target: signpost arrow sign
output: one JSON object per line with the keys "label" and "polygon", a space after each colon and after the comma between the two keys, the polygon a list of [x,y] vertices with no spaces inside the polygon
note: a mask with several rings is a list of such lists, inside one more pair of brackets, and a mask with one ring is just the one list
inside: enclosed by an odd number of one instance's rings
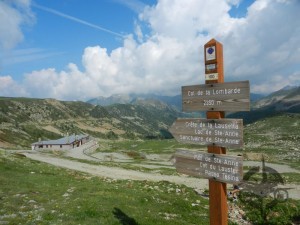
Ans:
{"label": "signpost arrow sign", "polygon": [[249,81],[242,81],[240,82],[236,82],[218,83],[198,85],[188,86],[182,86],[182,112],[208,111],[250,111],[250,92]]}
{"label": "signpost arrow sign", "polygon": [[239,148],[243,147],[243,119],[209,119],[179,118],[172,125],[169,130],[176,140],[183,143],[187,143],[203,145],[214,145],[218,146],[235,148]]}
{"label": "signpost arrow sign", "polygon": [[182,150],[177,150],[175,154],[175,164],[177,172],[178,172],[199,177],[203,177],[222,182],[227,183],[240,183],[243,178],[243,158],[239,156],[231,156],[201,152]]}

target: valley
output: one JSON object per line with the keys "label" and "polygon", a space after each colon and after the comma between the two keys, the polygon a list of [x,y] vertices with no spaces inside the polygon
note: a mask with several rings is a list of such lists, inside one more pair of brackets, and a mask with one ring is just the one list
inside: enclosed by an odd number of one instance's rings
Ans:
{"label": "valley", "polygon": [[[176,150],[184,148],[206,151],[207,149],[192,145],[182,145],[173,140],[129,140],[125,141],[100,139],[96,142],[88,143],[77,148],[65,151],[50,151],[10,150],[0,151],[1,171],[0,181],[5,180],[0,191],[3,207],[0,213],[0,221],[34,221],[43,224],[47,224],[51,221],[57,224],[62,224],[68,221],[89,221],[94,224],[96,220],[106,221],[110,224],[118,224],[111,208],[118,208],[131,217],[143,224],[192,224],[194,220],[204,224],[208,223],[208,180],[176,173],[173,155]],[[267,162],[265,166],[273,171],[267,174],[269,181],[272,182],[275,170],[285,180],[284,184],[278,183],[274,188],[288,190],[289,201],[280,204],[281,207],[289,207],[289,215],[298,215],[293,207],[300,207],[300,182],[299,178],[300,170],[281,164]],[[255,158],[249,154],[249,159],[243,161],[244,175],[253,168],[262,168],[261,158]],[[243,197],[240,204],[233,204],[229,197],[228,202],[231,211],[246,213],[243,208]],[[251,224],[246,218],[238,215],[230,215],[230,220],[238,223]],[[261,180],[264,175],[260,172],[253,178],[257,181]],[[14,167],[14,176],[8,179],[7,175]],[[20,182],[17,187],[11,188],[16,182]],[[230,156],[239,153],[229,151]],[[94,217],[87,212],[92,209]],[[48,203],[46,202],[50,195],[52,200]],[[9,206],[9,202],[15,202],[14,206]],[[184,211],[177,211],[182,207],[186,207]],[[19,176],[26,177],[26,181],[22,180]],[[268,198],[273,199],[273,191]],[[232,185],[227,185],[230,191]],[[81,217],[75,216],[80,212]],[[47,194],[42,193],[47,189]],[[148,199],[145,203],[142,199]],[[79,209],[73,206],[81,206]],[[169,213],[174,217],[168,217]]]}
{"label": "valley", "polygon": [[[178,111],[175,106],[158,100],[139,99],[130,103],[119,103],[103,106],[82,102],[68,102],[51,99],[7,98],[1,97],[0,102],[0,156],[2,176],[0,176],[2,183],[0,194],[3,206],[0,212],[0,221],[30,221],[41,222],[41,217],[46,225],[50,220],[59,225],[61,219],[75,221],[93,220],[88,205],[92,203],[99,212],[102,210],[96,207],[93,198],[87,197],[96,190],[98,200],[106,205],[100,213],[91,211],[98,218],[109,221],[109,224],[118,224],[112,212],[111,196],[117,196],[115,206],[128,212],[144,224],[160,224],[183,224],[190,217],[201,212],[197,220],[206,224],[208,220],[208,198],[207,194],[208,186],[207,179],[198,178],[177,173],[174,166],[174,154],[177,149],[188,149],[198,151],[207,151],[207,147],[190,144],[182,144],[173,139],[168,130],[177,117],[197,117],[202,114],[184,114]],[[268,179],[279,178],[285,182],[276,184],[277,188],[287,190],[289,197],[288,201],[278,206],[289,208],[289,219],[293,220],[300,202],[300,135],[300,114],[298,110],[298,102],[299,88],[288,92],[274,93],[252,104],[252,110],[248,113],[227,114],[228,118],[244,118],[244,147],[239,149],[227,149],[227,154],[234,156],[239,155],[243,156],[243,171],[251,186],[255,182],[261,183],[265,176],[263,168],[266,168]],[[77,134],[86,133],[93,137],[93,148],[85,146],[66,151],[29,151],[31,143],[41,140],[57,139],[68,134]],[[255,212],[255,208],[247,208],[241,196],[241,202],[237,205],[228,200],[231,209],[241,211],[250,216]],[[82,217],[76,218],[78,210],[70,205],[80,201]],[[54,208],[54,202],[61,205],[59,210],[64,211],[69,207],[67,215],[58,213]],[[46,204],[48,196],[41,194],[45,187],[53,199],[52,203]],[[57,187],[57,183],[65,179],[70,181],[62,185],[63,191]],[[162,190],[154,196],[156,203],[147,204],[154,195],[154,190]],[[65,197],[61,199],[62,195],[71,195],[74,191],[78,196],[71,199]],[[128,198],[135,206],[131,207],[121,202]],[[265,201],[272,201],[274,188],[270,192]],[[142,218],[145,214],[152,222],[148,223]],[[247,177],[252,170],[256,171],[252,178]],[[98,187],[109,189],[105,194]],[[159,220],[152,216],[153,211],[159,216]],[[177,211],[182,205],[187,211]],[[26,204],[22,196],[30,198]],[[131,198],[133,193],[138,195],[137,199]],[[120,187],[126,192],[121,196]],[[78,178],[85,186],[76,182]],[[250,221],[244,215],[243,221]],[[138,210],[142,210],[141,214],[134,213]],[[13,207],[9,202],[17,202]],[[277,213],[281,216],[282,207]],[[29,205],[36,201],[35,207]],[[234,217],[231,221],[240,221]],[[41,210],[34,212],[34,207]],[[13,188],[17,182],[18,188]],[[164,203],[167,208],[161,208]],[[247,192],[244,199],[248,199]],[[172,198],[175,193],[176,199]],[[19,214],[13,213],[18,210]],[[27,180],[22,179],[27,176]]]}

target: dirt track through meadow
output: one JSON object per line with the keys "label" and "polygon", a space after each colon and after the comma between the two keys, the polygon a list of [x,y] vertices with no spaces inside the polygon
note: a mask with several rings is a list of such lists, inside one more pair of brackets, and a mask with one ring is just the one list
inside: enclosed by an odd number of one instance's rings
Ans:
{"label": "dirt track through meadow", "polygon": [[[144,180],[156,182],[161,181],[166,181],[180,185],[185,185],[194,189],[200,193],[208,189],[208,180],[204,179],[191,177],[184,175],[164,175],[153,171],[147,172],[143,172],[135,170],[131,170],[118,167],[91,164],[87,162],[80,162],[54,155],[36,151],[25,151],[23,154],[32,159],[50,164],[55,166],[91,174],[92,175],[106,178],[122,180]],[[81,146],[83,147],[76,148],[66,152],[65,156],[72,158],[102,162],[103,158],[98,159],[100,153],[94,154],[87,154],[86,151],[90,146]],[[288,189],[289,198],[300,199],[300,185],[296,184],[285,184],[278,187]],[[268,162],[267,166],[275,168],[280,173],[284,173],[288,172],[299,173],[300,177],[300,171],[296,170],[285,165],[269,164]],[[251,166],[259,166],[259,162],[245,161],[244,165]],[[118,155],[111,154],[114,160],[118,160]],[[171,162],[160,162],[169,164],[169,167],[173,167]],[[141,163],[140,167],[147,166],[142,164]],[[231,188],[230,183],[227,188]]]}
{"label": "dirt track through meadow", "polygon": [[32,159],[50,164],[56,166],[78,171],[86,173],[97,176],[114,179],[127,180],[146,180],[155,182],[162,181],[167,181],[178,184],[187,186],[192,188],[197,189],[203,190],[208,188],[208,183],[207,179],[192,178],[185,176],[177,176],[163,175],[155,173],[149,173],[115,167],[111,167],[99,165],[94,165],[56,157],[43,153],[24,153],[27,157]]}

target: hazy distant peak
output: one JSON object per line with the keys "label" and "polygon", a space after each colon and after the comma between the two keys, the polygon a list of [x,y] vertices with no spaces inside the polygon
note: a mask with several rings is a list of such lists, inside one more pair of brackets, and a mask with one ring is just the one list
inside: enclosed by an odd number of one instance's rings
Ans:
{"label": "hazy distant peak", "polygon": [[298,86],[294,86],[288,85],[279,90],[284,90],[285,91],[293,89],[297,87]]}
{"label": "hazy distant peak", "polygon": [[287,111],[294,112],[298,111],[298,110],[300,106],[300,88],[296,86],[287,86],[265,97],[254,103],[253,108],[255,109],[268,108],[272,108],[276,110],[277,111]]}

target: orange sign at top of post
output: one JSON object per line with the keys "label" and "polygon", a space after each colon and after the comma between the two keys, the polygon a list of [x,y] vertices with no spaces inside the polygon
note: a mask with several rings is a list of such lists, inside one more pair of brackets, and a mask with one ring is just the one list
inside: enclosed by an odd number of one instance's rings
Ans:
{"label": "orange sign at top of post", "polygon": [[222,44],[218,42],[214,39],[212,39],[204,45],[204,49],[205,49],[204,53],[205,65],[205,79],[207,84],[211,83],[212,80],[214,84],[217,80],[218,83],[222,83],[224,82],[224,78],[223,55],[223,49]]}

